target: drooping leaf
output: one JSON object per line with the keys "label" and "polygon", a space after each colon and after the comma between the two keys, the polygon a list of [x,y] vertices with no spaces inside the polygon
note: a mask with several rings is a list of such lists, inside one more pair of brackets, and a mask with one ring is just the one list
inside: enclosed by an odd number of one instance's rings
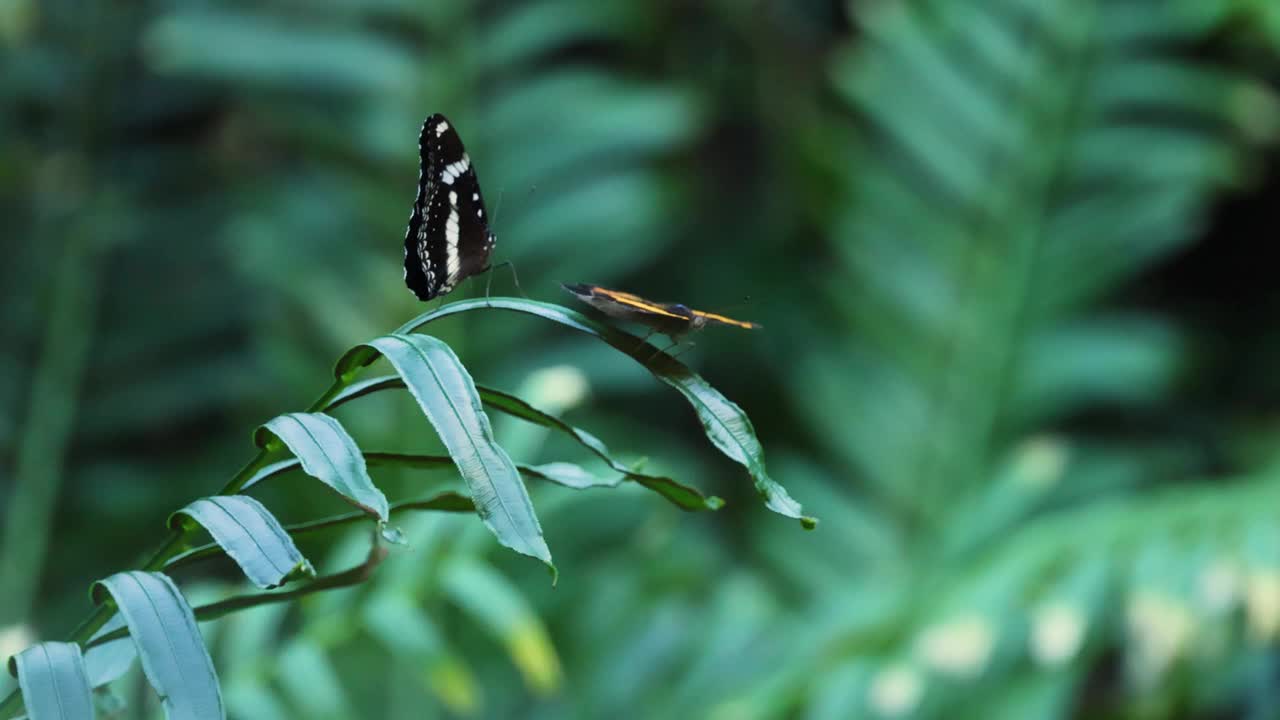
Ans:
{"label": "drooping leaf", "polygon": [[272,514],[259,501],[247,496],[238,495],[205,498],[193,502],[170,517],[169,524],[176,529],[185,522],[179,515],[185,515],[204,527],[214,539],[239,566],[252,583],[264,589],[278,586],[291,579],[301,576],[312,577],[315,573],[311,565],[298,549],[289,535]]}
{"label": "drooping leaf", "polygon": [[[613,327],[594,321],[579,313],[553,304],[513,298],[489,298],[451,303],[422,314],[402,327],[399,332],[410,332],[442,317],[479,309],[498,309],[535,315],[599,338],[643,365],[660,380],[678,390],[695,410],[708,437],[716,448],[747,469],[767,507],[781,515],[799,519],[805,528],[816,527],[816,519],[804,516],[800,504],[790,497],[785,488],[770,477],[765,468],[763,450],[745,413],[689,368],[665,353],[645,349],[638,338]],[[355,348],[339,360],[334,372],[341,378],[374,360],[377,355],[367,348]]]}
{"label": "drooping leaf", "polygon": [[384,522],[388,517],[387,499],[372,482],[359,447],[337,420],[322,413],[291,413],[276,417],[255,432],[255,442],[261,447],[267,447],[273,436],[280,439],[299,459],[305,472],[337,491],[346,499]]}
{"label": "drooping leaf", "polygon": [[467,485],[481,518],[502,544],[518,552],[541,560],[554,569],[538,520],[514,462],[497,443],[471,378],[447,344],[429,336],[393,334],[374,340],[347,354],[366,352],[385,355],[401,377],[441,439]]}
{"label": "drooping leaf", "polygon": [[116,574],[95,583],[92,590],[95,602],[100,604],[112,599],[125,620],[149,682],[159,695],[169,720],[222,720],[225,716],[216,673],[197,626],[191,608],[172,581],[162,573],[134,571]]}
{"label": "drooping leaf", "polygon": [[89,681],[80,647],[74,643],[46,642],[32,646],[12,658],[30,720],[92,720],[94,713]]}
{"label": "drooping leaf", "polygon": [[[613,458],[605,444],[593,435],[531,405],[518,397],[502,391],[482,386],[477,387],[481,400],[488,407],[566,435],[607,463],[612,470],[623,474],[624,478],[635,482],[658,493],[680,508],[689,511],[716,510],[723,506],[723,500],[714,496],[705,496],[697,489],[678,482],[671,478],[640,473]],[[382,376],[352,383],[332,399],[324,409],[328,410],[362,396],[382,390],[405,387],[399,376]],[[590,486],[616,486],[613,481],[602,481],[597,478]],[[365,456],[372,463],[372,453]]]}
{"label": "drooping leaf", "polygon": [[[605,444],[593,435],[533,406],[514,396],[498,390],[480,387],[480,395],[486,405],[513,416],[565,434],[606,462],[612,470],[623,474],[623,479],[630,480],[658,493],[680,508],[689,511],[716,510],[723,506],[723,500],[715,496],[705,496],[697,489],[663,476],[656,476],[637,472],[613,458]],[[597,478],[590,486],[617,485],[611,482],[599,482]]]}
{"label": "drooping leaf", "polygon": [[534,466],[525,466],[521,468],[523,473],[567,487],[575,489],[585,489],[597,487],[611,488],[619,486],[626,476],[619,476],[612,479],[601,478],[589,472],[580,466],[572,463],[564,462],[553,462]]}

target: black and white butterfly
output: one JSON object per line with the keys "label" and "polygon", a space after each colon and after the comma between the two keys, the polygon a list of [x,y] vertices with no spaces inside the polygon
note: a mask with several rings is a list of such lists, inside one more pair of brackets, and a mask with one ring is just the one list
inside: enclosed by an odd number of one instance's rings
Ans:
{"label": "black and white butterfly", "polygon": [[476,174],[456,129],[440,114],[432,114],[422,125],[419,144],[421,159],[418,193],[411,212],[405,240],[405,283],[419,299],[425,301],[447,294],[464,278],[487,270],[496,238],[489,228],[487,215]]}

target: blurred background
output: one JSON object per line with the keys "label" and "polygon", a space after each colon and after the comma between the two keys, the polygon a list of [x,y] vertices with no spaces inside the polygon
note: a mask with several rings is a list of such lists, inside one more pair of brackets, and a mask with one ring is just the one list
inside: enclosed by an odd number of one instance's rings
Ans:
{"label": "blurred background", "polygon": [[[401,519],[409,540],[366,586],[203,624],[234,719],[487,717],[580,718],[1268,718],[1280,708],[1280,336],[1273,246],[1280,189],[1280,5],[1271,0],[639,0],[204,2],[133,3],[0,0],[0,655],[67,634],[88,610],[88,583],[132,564],[161,540],[167,513],[215,490],[252,455],[251,429],[313,400],[345,348],[389,331],[424,309],[401,283],[402,240],[418,173],[417,132],[426,114],[444,111],[459,129],[478,171],[499,240],[495,261],[512,260],[529,297],[570,303],[559,282],[595,282],[763,323],[763,332],[709,329],[682,358],[751,414],[775,475],[823,524],[813,534],[762,508],[741,468],[713,451],[684,401],[607,346],[528,317],[476,312],[433,325],[481,382],[514,392],[601,436],[618,455],[726,498],[720,513],[686,515],[649,492],[530,488],[562,577],[553,589],[539,564],[501,550],[476,518],[433,514]],[[337,412],[366,450],[438,450],[430,428],[404,393],[382,393]],[[578,447],[497,418],[499,439],[519,461],[589,461]],[[259,496],[286,522],[333,512],[338,506],[295,477]],[[104,717],[159,717],[136,669],[103,698]],[[243,590],[233,565],[213,562],[178,576],[194,601]],[[360,561],[366,535],[310,539],[302,548],[325,571]],[[386,470],[373,476],[392,499],[415,497],[450,478]],[[505,270],[494,276],[494,294],[515,294]],[[484,294],[483,277],[449,297]]]}

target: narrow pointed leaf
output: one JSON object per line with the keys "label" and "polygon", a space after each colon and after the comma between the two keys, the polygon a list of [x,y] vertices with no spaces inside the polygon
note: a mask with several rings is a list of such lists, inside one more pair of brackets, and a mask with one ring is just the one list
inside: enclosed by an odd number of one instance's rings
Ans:
{"label": "narrow pointed leaf", "polygon": [[[451,491],[444,491],[423,499],[400,501],[390,505],[391,515],[406,510],[422,510],[463,513],[475,513],[475,507],[470,497]],[[369,516],[363,512],[353,512],[288,526],[284,528],[290,537],[360,522]],[[166,570],[189,564],[201,559],[224,553],[225,549],[217,544],[213,543],[195,547],[175,557],[164,566]],[[93,652],[100,646],[93,646],[86,655],[93,675]],[[392,536],[398,531],[385,525],[382,532]],[[95,688],[100,684],[95,681]]]}
{"label": "narrow pointed leaf", "polygon": [[[644,474],[627,467],[612,457],[603,442],[588,432],[567,423],[556,417],[535,408],[523,400],[502,391],[477,385],[480,398],[486,406],[566,435],[607,463],[611,469],[624,475],[624,479],[630,480],[658,493],[681,509],[688,511],[716,510],[723,506],[723,500],[715,496],[707,497],[695,488],[678,482],[671,478]],[[382,376],[353,383],[334,397],[324,409],[328,410],[357,398],[380,390],[405,387],[399,376]],[[598,480],[590,486],[615,486],[619,483]],[[366,454],[367,459],[372,462],[371,454]],[[250,483],[259,481],[256,476]]]}
{"label": "narrow pointed leaf", "polygon": [[[615,471],[623,474],[624,478],[637,483],[661,495],[681,509],[688,511],[717,510],[723,506],[723,500],[715,496],[706,496],[696,488],[678,482],[671,478],[637,472],[613,458],[604,443],[593,435],[531,405],[519,398],[495,389],[480,387],[480,395],[485,404],[513,416],[564,434],[570,437],[604,461]],[[605,483],[596,482],[597,486]]]}
{"label": "narrow pointed leaf", "polygon": [[[97,688],[112,682],[129,670],[137,656],[133,641],[126,637],[86,648],[84,652],[86,670],[92,687]],[[125,622],[123,616],[117,613],[91,637],[90,642],[100,637],[124,628]]]}
{"label": "narrow pointed leaf", "polygon": [[100,604],[112,598],[124,618],[141,659],[145,675],[160,697],[168,720],[223,720],[225,714],[215,670],[198,629],[191,608],[171,580],[161,573],[135,571],[115,574],[94,584],[93,597]]}
{"label": "narrow pointed leaf", "polygon": [[94,714],[90,687],[80,646],[74,643],[46,642],[28,648],[13,658],[29,720],[93,720]]}
{"label": "narrow pointed leaf", "polygon": [[[599,477],[576,464],[565,462],[555,462],[542,465],[515,464],[521,476],[549,482],[574,489],[584,489],[596,487],[607,488],[617,487],[628,478],[624,476],[611,479]],[[367,453],[366,458],[372,466],[394,466],[429,469],[437,469],[445,466],[454,467],[452,460],[446,456],[387,453]],[[456,509],[454,502],[446,497],[448,492],[431,500],[437,509]],[[393,512],[405,506],[401,502],[392,506]],[[468,508],[472,504],[467,500]],[[420,500],[416,507],[421,507]]]}
{"label": "narrow pointed leaf", "polygon": [[[643,365],[660,380],[678,390],[695,410],[711,443],[723,453],[746,468],[754,481],[757,491],[771,510],[788,517],[799,519],[804,527],[810,529],[816,526],[816,519],[803,515],[802,508],[766,471],[763,452],[749,420],[743,411],[685,365],[663,352],[655,353],[641,343],[639,338],[608,325],[597,322],[579,313],[554,304],[514,298],[488,298],[451,303],[422,314],[402,327],[398,332],[410,332],[439,318],[479,309],[497,309],[531,314],[599,338]],[[357,348],[340,359],[335,371],[339,377],[346,377],[377,357],[369,349]]]}
{"label": "narrow pointed leaf", "polygon": [[426,335],[390,335],[373,340],[365,346],[385,355],[402,379],[443,442],[467,485],[479,515],[502,544],[518,552],[541,560],[554,569],[549,551],[529,497],[513,461],[497,443],[471,378],[454,353],[445,343]]}
{"label": "narrow pointed leaf", "polygon": [[[356,399],[375,392],[388,389],[396,389],[405,387],[404,381],[397,375],[384,375],[351,383],[345,387],[340,392],[333,396],[321,410],[328,411]],[[360,346],[358,350],[367,352],[369,350],[364,346]]]}
{"label": "narrow pointed leaf", "polygon": [[258,501],[248,496],[237,495],[204,498],[190,504],[170,517],[169,525],[176,528],[188,521],[179,516],[184,515],[207,529],[215,541],[240,567],[251,582],[263,589],[276,587],[291,579],[301,576],[311,577],[315,575],[314,569],[297,548],[292,539],[272,514]]}
{"label": "narrow pointed leaf", "polygon": [[626,478],[622,475],[611,479],[598,477],[576,464],[565,462],[554,462],[541,465],[521,467],[521,472],[528,476],[534,477],[567,487],[575,489],[585,489],[597,487],[612,488],[619,486]]}
{"label": "narrow pointed leaf", "polygon": [[274,418],[255,432],[255,440],[260,447],[267,447],[273,436],[282,441],[298,458],[305,472],[331,487],[351,502],[384,521],[388,518],[388,504],[384,495],[372,482],[359,447],[336,419],[322,413],[291,413]]}
{"label": "narrow pointed leaf", "polygon": [[300,466],[300,461],[295,457],[275,462],[261,468],[251,476],[239,489],[241,493],[246,492],[250,488],[273,477],[286,473]]}

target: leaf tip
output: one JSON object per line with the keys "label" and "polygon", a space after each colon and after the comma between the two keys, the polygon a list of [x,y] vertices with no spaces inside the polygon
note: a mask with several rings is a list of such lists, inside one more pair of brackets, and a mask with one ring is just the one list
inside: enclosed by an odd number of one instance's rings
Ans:
{"label": "leaf tip", "polygon": [[719,510],[724,507],[725,501],[720,497],[712,495],[707,497],[705,501],[705,507],[710,510],[714,511]]}
{"label": "leaf tip", "polygon": [[255,446],[262,450],[270,452],[280,449],[281,443],[277,436],[265,424],[255,429],[253,433],[253,441]]}
{"label": "leaf tip", "polygon": [[306,558],[302,558],[291,570],[285,579],[300,578],[316,578],[316,572],[313,565]]}

